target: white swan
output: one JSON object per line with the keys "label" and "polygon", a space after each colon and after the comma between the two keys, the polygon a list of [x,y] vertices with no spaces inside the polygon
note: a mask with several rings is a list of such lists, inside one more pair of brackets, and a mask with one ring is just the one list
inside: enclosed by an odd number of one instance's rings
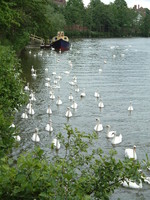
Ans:
{"label": "white swan", "polygon": [[45,87],[50,87],[50,80],[47,80],[49,81],[45,83]]}
{"label": "white swan", "polygon": [[9,128],[15,128],[16,127],[14,123],[12,123]]}
{"label": "white swan", "polygon": [[113,138],[114,136],[114,132],[116,131],[110,131],[111,126],[109,125],[105,126],[107,127],[107,138]]}
{"label": "white swan", "polygon": [[34,73],[34,68],[32,64],[31,73]]}
{"label": "white swan", "polygon": [[49,81],[52,80],[48,77],[44,79],[47,81]]}
{"label": "white swan", "polygon": [[136,184],[138,183],[131,181],[133,180],[127,179],[125,180],[121,183],[123,187],[125,187],[135,189],[141,189],[142,187],[142,183],[141,179],[139,184]]}
{"label": "white swan", "polygon": [[130,106],[128,107],[128,111],[133,111],[132,101],[131,103],[130,101]]}
{"label": "white swan", "polygon": [[111,144],[115,145],[121,143],[122,141],[122,135],[120,134],[121,135],[116,135],[116,131],[112,134],[114,134],[114,136],[111,142]]}
{"label": "white swan", "polygon": [[52,75],[56,75],[56,72],[52,72]]}
{"label": "white swan", "polygon": [[13,136],[14,138],[17,142],[21,141],[21,137],[19,135],[15,135]]}
{"label": "white swan", "polygon": [[53,139],[52,144],[52,146],[53,144],[56,149],[57,150],[61,149],[60,148],[60,144],[59,140],[55,138],[56,139]]}
{"label": "white swan", "polygon": [[78,106],[76,102],[74,100],[73,103],[71,106],[71,108],[76,109]]}
{"label": "white swan", "polygon": [[72,92],[71,94],[70,92],[69,99],[69,100],[73,100]]}
{"label": "white swan", "polygon": [[31,105],[31,100],[29,98],[29,102],[26,107],[28,109],[29,109]]}
{"label": "white swan", "polygon": [[104,106],[104,104],[100,98],[100,101],[98,105],[99,108],[103,108]]}
{"label": "white swan", "polygon": [[99,98],[99,96],[100,96],[98,92],[95,92],[94,95],[94,97]]}
{"label": "white swan", "polygon": [[26,109],[24,113],[22,113],[21,118],[25,119],[29,119],[28,118],[27,112]]}
{"label": "white swan", "polygon": [[72,116],[72,114],[69,107],[68,106],[67,111],[65,115],[67,118],[73,117]]}
{"label": "white swan", "polygon": [[57,79],[60,80],[62,79],[62,76],[60,75],[58,75],[54,77]]}
{"label": "white swan", "polygon": [[81,94],[80,93],[80,97],[85,97],[86,95],[85,91],[83,90]]}
{"label": "white swan", "polygon": [[49,104],[46,112],[48,114],[52,114],[52,111]]}
{"label": "white swan", "polygon": [[31,136],[32,141],[36,142],[40,142],[40,138],[38,134],[39,134],[38,131],[38,127],[37,129],[36,127],[35,132],[32,136],[32,138]]}
{"label": "white swan", "polygon": [[54,100],[55,98],[55,96],[53,92],[52,93],[50,96],[50,99]]}
{"label": "white swan", "polygon": [[30,97],[31,102],[32,101],[36,101],[35,94],[35,92],[31,92]]}
{"label": "white swan", "polygon": [[29,81],[26,86],[24,88],[25,91],[29,91],[30,90],[29,87]]}
{"label": "white swan", "polygon": [[36,78],[37,77],[36,70],[34,70],[33,74],[32,72],[32,77]]}
{"label": "white swan", "polygon": [[80,91],[78,85],[76,83],[75,88],[75,92],[79,92]]}
{"label": "white swan", "polygon": [[135,144],[132,149],[125,149],[125,157],[128,157],[129,159],[132,158],[135,160],[137,160],[136,148]]}
{"label": "white swan", "polygon": [[58,98],[56,102],[56,105],[61,105],[62,103],[62,101],[58,95]]}
{"label": "white swan", "polygon": [[144,182],[150,184],[150,177],[142,177],[144,176],[140,177],[143,178]]}
{"label": "white swan", "polygon": [[63,72],[67,75],[69,75],[71,70],[69,71],[65,71]]}
{"label": "white swan", "polygon": [[94,128],[95,131],[98,132],[103,130],[103,127],[101,123],[100,124],[100,119],[98,117],[96,120],[97,123]]}
{"label": "white swan", "polygon": [[35,113],[33,107],[32,109],[32,104],[30,104],[30,108],[29,108],[28,112],[30,115],[34,115]]}
{"label": "white swan", "polygon": [[45,130],[51,132],[53,131],[52,122],[52,120],[50,119],[48,124],[46,125]]}

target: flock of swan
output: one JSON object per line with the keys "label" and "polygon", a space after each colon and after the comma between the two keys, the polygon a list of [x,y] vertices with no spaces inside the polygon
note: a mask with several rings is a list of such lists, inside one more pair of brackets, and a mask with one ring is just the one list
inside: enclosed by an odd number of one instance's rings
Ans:
{"label": "flock of swan", "polygon": [[[49,89],[50,100],[55,101],[57,106],[61,106],[63,103],[62,99],[61,101],[61,96],[55,96],[55,89],[60,89],[61,85],[61,80],[63,79],[63,75],[61,74],[58,75],[55,71],[51,72],[51,76],[47,76],[49,75],[49,68],[45,68],[46,75],[45,80],[45,87]],[[25,109],[21,116],[22,119],[28,119],[29,115],[34,115],[35,113],[33,105],[33,102],[36,102],[36,95],[34,91],[30,88],[30,84],[28,82],[27,84],[24,88],[25,91],[29,93],[29,103],[27,104]],[[111,125],[106,126],[107,130],[106,137],[110,140],[112,145],[117,145],[121,143],[123,139],[123,138],[122,134],[117,134],[116,130],[111,130]],[[80,98],[85,98],[87,94],[86,93],[85,88],[81,90],[78,84],[78,78],[75,76],[73,76],[71,81],[67,83],[72,87],[75,92],[79,94]],[[68,119],[72,117],[73,117],[72,110],[78,108],[78,104],[74,99],[72,92],[71,91],[68,98],[71,103],[71,105],[66,108],[66,113],[64,113],[64,116]],[[125,149],[125,157],[132,159],[137,160],[136,147],[134,144],[133,148],[129,148]],[[142,188],[142,183],[141,181],[139,185],[131,180],[127,180],[122,183],[123,187],[128,187],[136,189]],[[96,120],[95,126],[93,127],[94,131],[98,133],[102,131],[103,130],[103,126],[99,117],[97,117]],[[34,142],[40,142],[39,129],[36,127],[31,139]],[[99,99],[98,107],[102,109],[104,109],[104,104],[100,95],[96,90],[93,96],[98,99]],[[49,132],[53,132],[53,125],[51,117],[46,125],[45,130]],[[59,150],[61,146],[60,142],[57,138],[53,138],[52,143],[52,144],[56,150]],[[72,77],[71,76],[71,70],[73,67],[72,61],[69,60],[68,63],[69,67],[69,71],[63,71],[64,75]],[[35,67],[31,65],[31,75],[35,80],[38,75],[37,70],[33,68]],[[51,116],[53,112],[49,103],[48,106],[45,112],[50,116]],[[128,108],[127,109],[129,113],[133,112],[133,106],[131,101]],[[14,136],[17,141],[21,141],[21,137],[19,135],[15,136]],[[147,182],[150,184],[148,177],[147,176],[147,180],[145,177],[145,182]],[[41,50],[38,54],[42,56],[42,51]],[[106,60],[104,60],[104,64],[108,64]],[[116,55],[113,55],[114,60],[115,59]],[[99,69],[99,72],[102,72],[102,69]],[[125,56],[123,53],[121,56]]]}

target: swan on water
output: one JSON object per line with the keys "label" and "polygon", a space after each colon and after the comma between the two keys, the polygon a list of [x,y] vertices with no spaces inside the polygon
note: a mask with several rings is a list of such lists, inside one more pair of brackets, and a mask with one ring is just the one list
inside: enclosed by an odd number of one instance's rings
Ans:
{"label": "swan on water", "polygon": [[49,81],[52,80],[48,77],[44,79],[47,81]]}
{"label": "swan on water", "polygon": [[132,101],[131,103],[130,101],[130,106],[128,107],[128,111],[133,111]]}
{"label": "swan on water", "polygon": [[94,128],[95,131],[98,132],[103,130],[103,127],[101,123],[100,124],[100,119],[98,118],[96,118],[96,122],[97,122]]}
{"label": "swan on water", "polygon": [[65,71],[63,72],[67,75],[69,75],[71,70],[69,71]]}
{"label": "swan on water", "polygon": [[27,104],[26,108],[29,109],[31,105],[31,99],[29,99],[29,103]]}
{"label": "swan on water", "polygon": [[76,109],[78,106],[76,102],[74,100],[73,103],[71,106],[71,108]]}
{"label": "swan on water", "polygon": [[60,144],[59,140],[55,138],[55,139],[52,140],[52,146],[53,144],[57,151],[58,150],[60,149]]}
{"label": "swan on water", "polygon": [[124,57],[126,55],[122,53],[121,56],[122,57]]}
{"label": "swan on water", "polygon": [[98,92],[95,92],[94,95],[94,97],[99,98],[99,96],[100,96]]}
{"label": "swan on water", "polygon": [[22,113],[21,118],[28,119],[27,111],[26,109],[24,113]]}
{"label": "swan on water", "polygon": [[14,138],[17,142],[21,141],[21,137],[19,135],[15,135],[13,136]]}
{"label": "swan on water", "polygon": [[138,183],[131,181],[133,180],[127,179],[122,182],[121,183],[123,187],[125,187],[133,189],[141,189],[142,187],[142,183],[141,179],[139,184],[136,184]]}
{"label": "swan on water", "polygon": [[150,177],[142,177],[144,176],[140,177],[143,178],[144,182],[150,184]]}
{"label": "swan on water", "polygon": [[105,126],[107,127],[107,133],[106,137],[109,138],[113,138],[114,136],[114,132],[116,131],[110,131],[111,126],[109,125]]}
{"label": "swan on water", "polygon": [[116,131],[115,130],[113,134],[114,134],[113,140],[112,138],[111,144],[115,145],[121,143],[122,141],[122,134],[118,135],[116,135]]}
{"label": "swan on water", "polygon": [[102,70],[103,69],[99,68],[99,72],[102,72]]}
{"label": "swan on water", "polygon": [[62,79],[62,76],[60,75],[54,77],[57,79],[60,80]]}
{"label": "swan on water", "polygon": [[38,129],[39,128],[35,128],[35,132],[32,136],[32,138],[31,136],[32,141],[36,142],[40,142],[40,138],[38,134],[39,134]]}
{"label": "swan on water", "polygon": [[35,113],[33,107],[32,109],[32,105],[31,103],[28,111],[28,112],[30,115],[34,115]]}
{"label": "swan on water", "polygon": [[32,64],[31,73],[34,73],[35,69],[34,71],[34,68]]}
{"label": "swan on water", "polygon": [[52,114],[52,111],[49,104],[46,112],[48,114]]}
{"label": "swan on water", "polygon": [[30,100],[32,101],[36,101],[35,94],[36,93],[32,91],[30,95]]}
{"label": "swan on water", "polygon": [[102,99],[100,99],[100,101],[98,105],[99,108],[103,108],[104,106],[104,102],[103,104]]}
{"label": "swan on water", "polygon": [[69,83],[72,87],[73,86],[76,84],[74,81],[70,81]]}
{"label": "swan on water", "polygon": [[53,92],[52,93],[50,96],[50,99],[54,100],[55,98],[55,96]]}
{"label": "swan on water", "polygon": [[73,100],[72,92],[71,94],[70,92],[69,99],[69,100]]}
{"label": "swan on water", "polygon": [[24,88],[25,91],[29,91],[30,90],[29,87],[29,81],[26,86]]}
{"label": "swan on water", "polygon": [[53,83],[56,84],[58,83],[58,80],[54,79]]}
{"label": "swan on water", "polygon": [[56,75],[56,72],[52,72],[52,75]]}
{"label": "swan on water", "polygon": [[45,87],[50,87],[50,79],[49,81],[45,83]]}
{"label": "swan on water", "polygon": [[36,78],[37,77],[36,70],[34,70],[33,74],[32,72],[32,77]]}
{"label": "swan on water", "polygon": [[76,83],[75,88],[75,92],[79,92],[80,91],[78,85]]}
{"label": "swan on water", "polygon": [[15,124],[13,123],[12,123],[9,128],[15,128]]}
{"label": "swan on water", "polygon": [[133,158],[135,160],[137,160],[136,148],[135,144],[132,149],[125,149],[125,157],[130,158],[128,159]]}
{"label": "swan on water", "polygon": [[80,95],[80,97],[85,97],[86,95],[85,91],[84,89]]}
{"label": "swan on water", "polygon": [[51,132],[53,131],[52,122],[52,120],[50,119],[48,124],[46,125],[45,130]]}
{"label": "swan on water", "polygon": [[69,108],[68,106],[66,114],[64,115],[68,118],[72,117],[72,114],[70,110],[70,106]]}
{"label": "swan on water", "polygon": [[73,78],[74,83],[77,83],[77,77],[75,75]]}
{"label": "swan on water", "polygon": [[61,101],[60,96],[58,96],[58,98],[56,102],[56,105],[61,105],[62,103],[62,99]]}

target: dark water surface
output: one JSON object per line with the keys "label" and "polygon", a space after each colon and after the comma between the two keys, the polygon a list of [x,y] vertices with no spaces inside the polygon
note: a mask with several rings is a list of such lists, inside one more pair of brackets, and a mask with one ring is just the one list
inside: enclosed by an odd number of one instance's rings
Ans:
{"label": "dark water surface", "polygon": [[[40,144],[50,158],[52,154],[50,148],[52,140],[58,132],[64,132],[64,123],[70,124],[73,128],[77,127],[81,131],[89,133],[93,132],[97,117],[99,117],[104,128],[99,134],[99,139],[94,143],[95,147],[101,147],[106,153],[109,149],[114,148],[119,152],[117,156],[121,159],[124,158],[124,152],[125,148],[132,148],[135,144],[137,148],[137,155],[139,160],[144,159],[147,152],[150,157],[150,38],[131,38],[129,39],[85,39],[72,41],[72,48],[69,52],[59,53],[48,50],[44,51],[36,48],[31,49],[31,55],[27,49],[22,56],[23,71],[26,81],[30,83],[30,87],[35,93],[36,100],[33,104],[33,108],[35,112],[34,116],[31,116],[27,119],[21,119],[21,115],[24,111],[25,107],[17,114],[15,125],[20,128],[21,143],[19,149],[30,149],[34,148],[34,144],[31,139],[33,133],[37,126],[39,130]],[[111,197],[112,200],[119,198],[122,200],[131,199],[135,199],[146,200],[150,199],[149,185],[143,183],[143,188],[139,190],[134,190],[123,188],[118,189]],[[118,134],[121,133],[123,137],[122,143],[113,148],[110,141],[106,137],[106,125],[110,124],[113,130],[116,130]],[[45,87],[46,79],[48,76],[51,80],[51,85],[54,85],[54,81],[57,75],[62,75],[62,80],[59,81],[60,89],[54,89],[55,99],[51,101],[49,92],[50,88]],[[68,98],[71,92],[78,106],[76,110],[71,109],[73,116],[68,121],[65,115],[67,108],[73,103]],[[49,120],[49,116],[46,112],[49,103],[52,111],[51,117],[54,131],[50,134],[49,132],[45,131],[45,127]],[[105,106],[102,110],[97,106],[100,100],[94,97],[94,91],[99,92]],[[75,88],[69,84],[73,79],[76,75],[80,92],[75,92]],[[32,64],[37,71],[37,77],[35,80],[31,75],[31,68]],[[131,100],[134,109],[132,113],[127,112],[128,107]],[[62,100],[63,104],[59,106],[56,105],[57,95]],[[80,94],[84,88],[87,96],[81,99]],[[70,71],[69,75],[65,74],[64,71]],[[72,63],[72,68],[69,64],[70,60]],[[60,154],[64,152],[60,148]],[[56,75],[51,74],[56,71]],[[45,70],[47,67],[48,71]],[[150,176],[150,171],[148,175]]]}

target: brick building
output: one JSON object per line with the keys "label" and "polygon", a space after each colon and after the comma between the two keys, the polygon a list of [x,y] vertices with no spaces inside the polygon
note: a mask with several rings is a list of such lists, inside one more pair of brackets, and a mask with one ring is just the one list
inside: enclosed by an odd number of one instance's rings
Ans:
{"label": "brick building", "polygon": [[55,3],[59,5],[66,5],[66,0],[54,0]]}

